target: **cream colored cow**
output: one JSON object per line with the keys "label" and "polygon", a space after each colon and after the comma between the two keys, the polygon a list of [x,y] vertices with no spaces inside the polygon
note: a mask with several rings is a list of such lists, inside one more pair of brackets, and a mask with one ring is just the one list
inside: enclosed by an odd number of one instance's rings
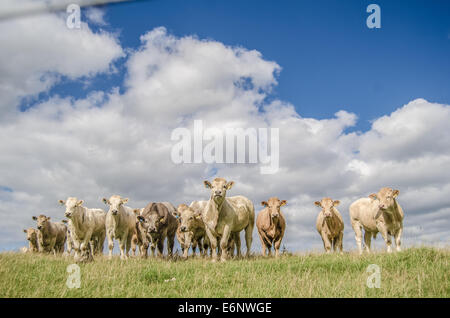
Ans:
{"label": "cream colored cow", "polygon": [[32,219],[37,221],[38,239],[38,246],[39,252],[50,253],[56,254],[57,253],[63,253],[66,240],[66,234],[67,230],[66,225],[61,222],[54,222],[50,221],[50,218],[42,214],[37,217],[33,215]]}
{"label": "cream colored cow", "polygon": [[392,251],[391,244],[392,246],[391,236],[394,236],[396,244],[397,251],[401,251],[401,237],[403,229],[403,222],[404,214],[402,209],[396,199],[400,191],[388,187],[384,187],[376,194],[372,194],[366,198],[361,198],[352,203],[349,209],[351,222],[353,228],[355,232],[355,237],[360,255],[362,252],[362,230],[364,229],[364,234],[365,250],[370,253],[371,237],[375,238],[378,232],[380,232],[387,246],[387,253]]}
{"label": "cream colored cow", "polygon": [[27,239],[29,243],[29,247],[27,248],[27,252],[38,252],[38,232],[36,229],[32,228],[22,230],[27,234]]}
{"label": "cream colored cow", "polygon": [[122,198],[118,195],[112,195],[109,199],[103,198],[103,202],[109,205],[109,211],[107,212],[105,226],[106,224],[106,234],[108,239],[109,257],[111,259],[114,246],[114,239],[119,240],[120,256],[121,260],[127,260],[132,238],[135,232],[136,222],[136,216],[132,208],[123,205],[128,202],[128,198]]}
{"label": "cream colored cow", "polygon": [[75,259],[77,262],[84,261],[92,261],[94,255],[102,254],[106,231],[105,226],[106,214],[104,210],[100,209],[92,209],[82,206],[84,200],[79,200],[75,197],[69,197],[66,201],[62,200],[58,200],[60,204],[65,206],[65,216],[70,220],[70,224],[68,226],[71,238],[71,242],[75,251]]}
{"label": "cream colored cow", "polygon": [[[215,178],[211,184],[209,181],[204,181],[205,187],[210,189],[210,198],[202,213],[202,218],[206,226],[205,229],[211,245],[213,262],[217,260],[217,250],[218,240],[220,237],[221,261],[226,261],[229,239],[231,235],[237,235],[244,229],[245,235],[247,251],[247,256],[249,256],[252,242],[252,235],[255,219],[255,215],[253,203],[247,198],[243,196],[226,197],[226,192],[231,189],[234,183],[233,181],[228,182],[222,178]],[[240,248],[237,248],[237,255],[240,256]]]}
{"label": "cream colored cow", "polygon": [[342,217],[340,213],[336,208],[340,203],[339,199],[334,201],[332,199],[327,197],[322,199],[321,201],[316,201],[315,204],[316,206],[321,207],[321,211],[318,216],[316,222],[316,227],[323,241],[325,252],[330,253],[332,247],[335,252],[338,247],[341,254],[343,251],[343,246],[344,224]]}

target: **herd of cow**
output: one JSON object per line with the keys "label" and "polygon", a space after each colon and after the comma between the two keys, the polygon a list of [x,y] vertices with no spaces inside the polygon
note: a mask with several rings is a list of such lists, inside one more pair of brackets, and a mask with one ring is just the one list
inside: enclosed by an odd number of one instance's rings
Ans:
{"label": "herd of cow", "polygon": [[[229,257],[240,256],[240,232],[244,231],[248,257],[251,248],[255,214],[253,203],[247,198],[243,196],[226,197],[226,192],[232,188],[234,181],[227,182],[224,178],[216,178],[212,182],[204,181],[204,186],[212,191],[208,201],[193,201],[190,205],[180,204],[177,209],[169,202],[153,202],[140,209],[133,209],[127,206],[128,199],[113,194],[109,199],[103,198],[103,202],[110,207],[107,213],[101,209],[90,209],[83,206],[83,201],[70,196],[66,201],[58,200],[65,208],[65,221],[53,222],[46,215],[33,216],[33,220],[37,221],[37,229],[31,228],[24,230],[30,245],[26,251],[48,253],[65,253],[70,254],[74,249],[74,257],[77,262],[93,260],[94,255],[102,255],[105,237],[108,241],[109,255],[111,259],[115,240],[119,242],[121,260],[128,259],[130,248],[134,257],[137,251],[141,257],[146,258],[149,246],[154,257],[157,249],[159,257],[163,255],[164,243],[167,238],[167,254],[172,257],[175,235],[180,243],[184,258],[188,256],[188,252],[191,247],[195,256],[197,246],[201,255],[206,257],[209,249],[213,262],[220,258],[223,262]],[[403,221],[403,211],[396,199],[400,191],[389,188],[382,188],[378,193],[359,199],[352,203],[349,209],[351,223],[354,230],[359,253],[362,253],[362,233],[364,228],[364,237],[365,249],[370,252],[371,237],[380,232],[386,243],[388,252],[391,252],[391,236],[395,237],[396,249],[400,250]],[[270,255],[272,246],[279,257],[281,242],[285,233],[286,221],[280,208],[287,202],[273,197],[261,203],[264,209],[258,213],[256,220],[257,229],[261,242],[263,255]],[[342,253],[343,247],[344,222],[337,208],[340,202],[328,197],[314,203],[322,209],[317,218],[316,226],[327,253],[338,250]]]}

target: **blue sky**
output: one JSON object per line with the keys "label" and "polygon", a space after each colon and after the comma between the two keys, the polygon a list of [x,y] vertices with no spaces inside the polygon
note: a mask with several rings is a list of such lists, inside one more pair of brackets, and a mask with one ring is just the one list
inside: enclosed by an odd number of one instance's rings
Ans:
{"label": "blue sky", "polygon": [[[355,200],[388,185],[400,190],[400,201],[405,211],[405,245],[450,243],[450,207],[450,1],[383,1],[155,0],[103,6],[106,25],[96,23],[91,10],[82,11],[83,28],[76,30],[66,28],[65,13],[15,19],[0,23],[0,105],[0,219],[0,250],[17,248],[24,245],[23,227],[34,226],[31,216],[42,212],[57,220],[63,218],[63,209],[57,202],[72,195],[84,200],[87,207],[106,208],[100,199],[116,193],[129,198],[130,207],[142,208],[150,201],[169,201],[175,205],[208,198],[202,183],[204,179],[219,176],[237,182],[231,194],[249,196],[258,212],[262,201],[274,195],[289,202],[284,211],[287,219],[286,247],[292,250],[322,249],[322,244],[314,226],[319,209],[312,203],[325,195],[340,200],[346,228],[344,249],[355,249],[354,234],[349,222],[348,207]],[[280,170],[274,175],[261,175],[258,165],[175,164],[171,159],[172,131],[182,125],[190,128],[190,119],[203,119],[208,127],[223,128],[229,126],[280,128]],[[381,6],[381,29],[368,29],[366,8],[371,2]],[[1,0],[0,10],[20,4],[17,0]],[[253,83],[253,88],[235,84],[242,79]],[[258,240],[255,233],[254,249],[258,249]],[[41,82],[49,73],[50,82]]]}
{"label": "blue sky", "polygon": [[[120,31],[120,42],[123,47],[135,49],[139,44],[139,37],[147,31],[159,26],[164,26],[175,36],[196,35],[202,39],[211,39],[233,46],[241,46],[261,52],[264,59],[276,61],[282,68],[278,81],[271,97],[292,103],[302,117],[328,118],[341,109],[356,113],[359,118],[356,129],[365,131],[370,128],[370,121],[416,98],[421,97],[433,102],[446,103],[450,102],[450,3],[446,1],[375,1],[381,8],[382,29],[367,29],[366,22],[366,6],[374,1],[324,1],[190,0],[153,0],[106,7],[107,31]],[[49,92],[64,95],[82,95],[93,89],[108,90],[113,86],[121,86],[125,68],[118,62],[119,74],[97,77],[88,88],[76,83],[64,82]]]}

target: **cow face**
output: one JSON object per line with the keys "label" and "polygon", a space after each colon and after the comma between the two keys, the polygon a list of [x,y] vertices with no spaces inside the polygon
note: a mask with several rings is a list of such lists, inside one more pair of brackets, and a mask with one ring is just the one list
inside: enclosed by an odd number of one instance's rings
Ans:
{"label": "cow face", "polygon": [[60,200],[59,199],[59,203],[62,205],[65,205],[66,208],[65,215],[68,218],[72,218],[74,214],[79,209],[76,209],[82,205],[84,201],[82,200],[78,200],[77,198],[73,197],[69,197],[66,201]]}
{"label": "cow face", "polygon": [[211,184],[207,179],[204,183],[205,187],[211,189],[211,198],[218,204],[222,203],[225,198],[227,190],[231,189],[234,184],[234,182],[233,181],[227,182],[225,179],[221,178],[215,178]]}
{"label": "cow face", "polygon": [[36,241],[37,237],[36,230],[33,228],[30,228],[22,230],[27,234],[27,240],[31,242],[32,242]]}
{"label": "cow face", "polygon": [[37,229],[40,230],[41,230],[46,227],[47,223],[47,221],[48,223],[50,219],[51,218],[41,214],[41,215],[37,216],[39,217],[33,216],[33,220],[37,221]]}
{"label": "cow face", "polygon": [[113,216],[117,215],[122,205],[128,202],[128,198],[122,198],[118,195],[112,195],[109,200],[105,198],[103,198],[103,201],[104,203],[109,205],[109,211]]}
{"label": "cow face", "polygon": [[267,201],[263,201],[262,200],[261,205],[267,207],[269,211],[269,213],[272,219],[278,218],[280,214],[280,210],[281,206],[283,206],[288,202],[285,200],[280,200],[276,197],[272,197]]}
{"label": "cow face", "polygon": [[177,210],[174,214],[179,217],[178,218],[180,223],[180,228],[181,232],[186,232],[193,231],[195,228],[197,223],[201,218],[201,212],[199,211],[195,211],[191,208],[187,206],[184,204],[180,204],[177,209]]}
{"label": "cow face", "polygon": [[148,233],[159,233],[165,224],[163,221],[164,221],[164,216],[161,216],[155,211],[149,215],[148,216],[146,219],[147,221],[147,229]]}
{"label": "cow face", "polygon": [[395,190],[391,188],[387,187],[383,187],[377,194],[371,194],[369,197],[375,200],[379,200],[379,209],[383,211],[391,211],[395,204],[395,199],[398,195],[399,194],[399,190]]}
{"label": "cow face", "polygon": [[332,213],[332,209],[340,204],[340,201],[338,200],[333,201],[331,198],[324,198],[320,201],[316,201],[315,204],[317,206],[322,208],[322,211],[326,219],[327,218],[331,218],[333,214]]}

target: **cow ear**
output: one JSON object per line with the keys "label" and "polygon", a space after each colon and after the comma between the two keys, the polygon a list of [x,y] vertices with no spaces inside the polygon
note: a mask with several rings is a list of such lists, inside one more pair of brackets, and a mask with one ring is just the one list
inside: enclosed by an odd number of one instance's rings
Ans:
{"label": "cow ear", "polygon": [[77,203],[77,206],[81,206],[84,202],[83,200],[79,200]]}
{"label": "cow ear", "polygon": [[62,205],[65,205],[65,201],[61,200],[57,201]]}
{"label": "cow ear", "polygon": [[200,212],[199,210],[195,212],[194,215],[196,218],[201,218],[202,216],[201,210]]}
{"label": "cow ear", "polygon": [[140,214],[140,209],[134,209],[133,211],[135,215],[139,216]]}
{"label": "cow ear", "polygon": [[208,188],[212,188],[212,186],[210,182],[206,180],[204,182],[205,187]]}
{"label": "cow ear", "polygon": [[179,217],[180,216],[180,212],[177,210],[173,211],[172,213],[175,217]]}
{"label": "cow ear", "polygon": [[24,231],[22,232],[27,233],[27,230],[25,229],[22,230]]}
{"label": "cow ear", "polygon": [[377,194],[373,193],[369,195],[369,199],[370,197],[373,201],[374,200],[378,199]]}
{"label": "cow ear", "polygon": [[50,220],[52,218],[50,217],[46,217],[47,220]]}
{"label": "cow ear", "polygon": [[399,194],[399,190],[394,190],[393,193],[393,198],[396,198]]}
{"label": "cow ear", "polygon": [[287,204],[287,201],[286,200],[282,200],[280,204],[280,206],[283,206]]}
{"label": "cow ear", "polygon": [[314,204],[319,207],[321,207],[321,202],[319,201],[315,201]]}
{"label": "cow ear", "polygon": [[145,218],[143,216],[139,215],[138,217],[137,215],[137,219],[141,222],[143,222],[141,223],[145,222]]}
{"label": "cow ear", "polygon": [[160,219],[160,221],[164,223],[165,216],[161,216]]}
{"label": "cow ear", "polygon": [[226,189],[229,190],[231,189],[234,184],[234,181],[231,181],[226,184]]}
{"label": "cow ear", "polygon": [[262,206],[266,206],[267,208],[268,204],[266,201],[262,201],[261,204]]}
{"label": "cow ear", "polygon": [[36,216],[32,216],[32,219],[36,221],[37,219],[37,217]]}
{"label": "cow ear", "polygon": [[339,200],[335,200],[334,202],[333,200],[333,206],[337,206],[341,203],[340,202]]}
{"label": "cow ear", "polygon": [[105,198],[102,199],[102,200],[104,204],[110,204],[109,200]]}
{"label": "cow ear", "polygon": [[125,198],[120,201],[124,204],[128,202],[129,198]]}

